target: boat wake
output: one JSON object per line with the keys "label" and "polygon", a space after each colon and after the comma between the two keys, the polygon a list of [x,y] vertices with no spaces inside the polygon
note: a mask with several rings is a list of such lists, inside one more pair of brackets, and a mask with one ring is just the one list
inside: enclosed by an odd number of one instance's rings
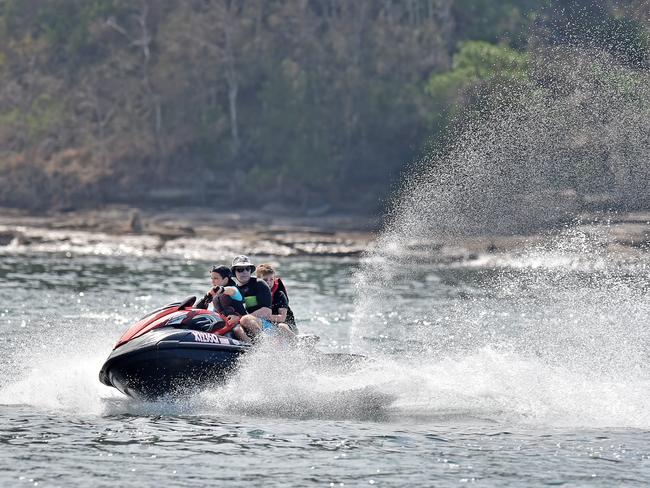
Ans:
{"label": "boat wake", "polygon": [[416,422],[479,421],[554,427],[577,426],[591,428],[650,428],[650,410],[648,406],[649,378],[646,369],[630,370],[623,378],[617,371],[583,370],[549,362],[542,358],[487,346],[470,353],[449,354],[444,357],[421,353],[410,357],[380,356],[344,369],[321,368],[302,351],[280,351],[269,345],[245,357],[239,368],[225,385],[207,389],[187,398],[164,398],[154,401],[139,401],[127,398],[98,382],[97,373],[104,358],[105,344],[92,344],[90,340],[84,347],[71,347],[56,354],[28,355],[32,359],[14,357],[15,377],[13,381],[4,381],[0,391],[0,403],[85,416],[168,415],[234,417],[243,415],[276,418],[366,420],[388,422]]}

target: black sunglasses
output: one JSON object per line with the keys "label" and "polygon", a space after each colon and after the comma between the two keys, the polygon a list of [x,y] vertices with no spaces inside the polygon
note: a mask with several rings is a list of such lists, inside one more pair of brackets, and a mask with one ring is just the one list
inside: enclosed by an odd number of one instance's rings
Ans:
{"label": "black sunglasses", "polygon": [[248,271],[252,272],[253,270],[253,268],[251,267],[235,267],[232,269],[236,272],[243,272],[248,270]]}

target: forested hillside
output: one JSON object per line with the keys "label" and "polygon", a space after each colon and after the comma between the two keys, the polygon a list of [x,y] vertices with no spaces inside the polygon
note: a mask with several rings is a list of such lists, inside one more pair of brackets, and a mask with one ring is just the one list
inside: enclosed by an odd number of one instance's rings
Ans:
{"label": "forested hillside", "polygon": [[467,114],[491,109],[490,99],[503,88],[502,78],[526,79],[530,53],[540,44],[584,42],[602,48],[634,70],[648,70],[650,4],[645,0],[594,4],[590,1],[510,0],[2,0],[0,6],[0,205],[32,209],[70,208],[114,202],[138,204],[182,204],[247,207],[276,201],[298,208],[312,208],[326,204],[336,209],[374,211],[381,205],[404,169],[431,151],[444,151],[444,141]]}

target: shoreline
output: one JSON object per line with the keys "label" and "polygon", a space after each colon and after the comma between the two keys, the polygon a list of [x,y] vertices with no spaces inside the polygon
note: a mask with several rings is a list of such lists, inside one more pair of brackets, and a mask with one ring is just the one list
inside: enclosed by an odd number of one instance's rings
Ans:
{"label": "shoreline", "polygon": [[189,241],[195,241],[197,246],[205,245],[208,249],[241,250],[234,253],[266,254],[270,255],[359,256],[371,246],[380,225],[378,217],[370,215],[313,214],[299,215],[286,213],[244,210],[236,212],[215,212],[212,208],[194,207],[174,209],[153,209],[114,205],[100,209],[71,211],[37,215],[14,209],[0,209],[0,246],[52,247],[57,242],[79,242],[98,243],[103,239],[128,242],[147,250],[160,251],[187,247]]}
{"label": "shoreline", "polygon": [[[377,215],[327,213],[307,215],[260,211],[216,212],[211,208],[194,207],[171,209],[152,209],[115,205],[93,210],[81,210],[38,215],[15,209],[0,209],[0,246],[46,251],[90,249],[94,246],[101,248],[97,253],[144,252],[176,254],[198,257],[202,248],[212,255],[244,254],[278,256],[313,256],[358,257],[375,246],[382,220]],[[432,238],[406,243],[404,249],[410,260],[446,262],[471,261],[483,256],[523,252],[529,248],[543,246],[561,228],[525,235],[470,237],[451,243]],[[571,229],[588,237],[595,236],[607,253],[631,255],[650,251],[650,212],[633,212],[622,214],[582,214]]]}

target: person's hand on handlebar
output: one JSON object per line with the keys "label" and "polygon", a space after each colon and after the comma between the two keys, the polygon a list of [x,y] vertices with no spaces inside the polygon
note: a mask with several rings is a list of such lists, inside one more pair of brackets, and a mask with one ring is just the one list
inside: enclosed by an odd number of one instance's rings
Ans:
{"label": "person's hand on handlebar", "polygon": [[222,286],[217,286],[212,288],[211,288],[208,293],[212,296],[219,296],[223,294],[224,292],[224,287]]}

